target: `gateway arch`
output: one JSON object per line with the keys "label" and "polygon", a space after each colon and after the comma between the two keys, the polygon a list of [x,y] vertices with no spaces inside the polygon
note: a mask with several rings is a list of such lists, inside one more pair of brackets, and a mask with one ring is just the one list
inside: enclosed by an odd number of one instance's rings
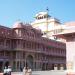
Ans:
{"label": "gateway arch", "polygon": [[28,55],[26,59],[26,67],[28,67],[32,69],[33,69],[33,56],[32,55]]}

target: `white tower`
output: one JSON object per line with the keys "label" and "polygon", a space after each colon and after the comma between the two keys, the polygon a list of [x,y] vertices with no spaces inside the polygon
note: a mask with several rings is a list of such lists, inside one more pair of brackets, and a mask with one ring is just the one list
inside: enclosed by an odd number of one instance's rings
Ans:
{"label": "white tower", "polygon": [[39,13],[35,15],[35,21],[31,23],[32,26],[37,29],[41,29],[44,34],[45,32],[44,36],[51,39],[56,39],[56,37],[52,36],[52,35],[56,33],[61,32],[62,28],[61,29],[60,21],[57,19],[52,17],[47,13],[49,12],[39,12]]}

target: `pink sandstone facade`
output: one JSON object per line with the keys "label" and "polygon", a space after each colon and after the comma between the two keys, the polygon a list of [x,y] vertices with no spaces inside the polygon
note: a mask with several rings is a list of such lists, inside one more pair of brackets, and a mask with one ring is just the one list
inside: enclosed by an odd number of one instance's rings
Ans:
{"label": "pink sandstone facade", "polygon": [[40,30],[34,29],[31,25],[27,24],[23,24],[22,22],[18,22],[14,24],[13,28],[3,27],[5,26],[0,26],[0,71],[2,71],[5,65],[6,66],[10,65],[11,66],[13,71],[20,71],[21,66],[23,68],[25,66],[29,66],[29,67],[33,69],[31,70],[53,70],[55,66],[56,67],[58,68],[56,69],[60,69],[62,66],[64,70],[66,67],[66,47],[65,43],[54,41],[56,40],[47,39],[49,38],[42,37],[42,34]]}
{"label": "pink sandstone facade", "polygon": [[65,24],[66,28],[66,30],[65,30],[61,33],[54,35],[60,38],[62,38],[66,40],[66,65],[67,71],[65,72],[69,73],[66,75],[75,75],[75,22],[69,22]]}

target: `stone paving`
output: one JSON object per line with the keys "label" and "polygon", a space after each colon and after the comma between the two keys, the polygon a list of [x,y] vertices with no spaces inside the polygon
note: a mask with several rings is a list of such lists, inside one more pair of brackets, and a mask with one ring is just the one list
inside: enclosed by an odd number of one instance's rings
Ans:
{"label": "stone paving", "polygon": [[[59,71],[50,70],[52,71],[32,71],[32,75],[66,75],[66,71],[62,70],[57,70]],[[23,72],[12,72],[12,75],[23,75]]]}

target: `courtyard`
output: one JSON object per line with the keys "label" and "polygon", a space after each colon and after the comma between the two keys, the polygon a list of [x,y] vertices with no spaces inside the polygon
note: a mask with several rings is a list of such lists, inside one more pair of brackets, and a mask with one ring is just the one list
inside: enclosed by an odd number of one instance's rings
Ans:
{"label": "courtyard", "polygon": [[[66,75],[66,71],[64,70],[52,70],[48,71],[32,71],[32,75]],[[12,75],[23,75],[23,72],[12,72]],[[0,75],[3,75],[3,73],[0,73]]]}

